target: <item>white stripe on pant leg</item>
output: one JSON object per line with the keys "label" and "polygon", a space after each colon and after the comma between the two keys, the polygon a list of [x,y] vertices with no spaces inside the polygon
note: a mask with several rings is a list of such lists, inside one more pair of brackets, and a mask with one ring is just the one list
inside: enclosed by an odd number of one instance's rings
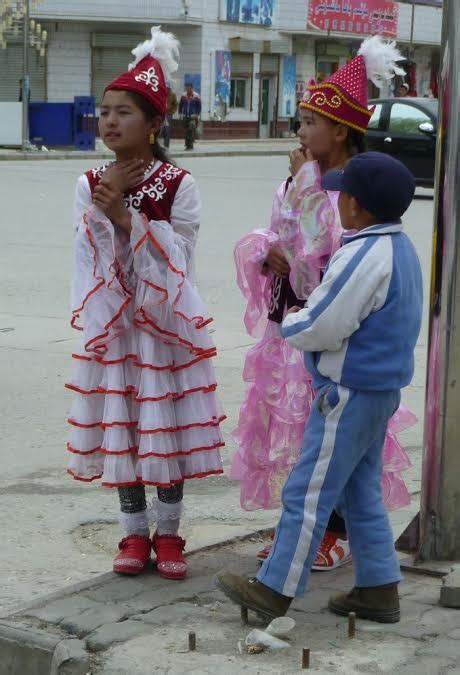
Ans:
{"label": "white stripe on pant leg", "polygon": [[295,553],[291,562],[290,569],[283,588],[283,594],[291,597],[295,596],[299,582],[303,572],[305,561],[308,555],[316,522],[316,517],[319,499],[328,468],[333,455],[338,424],[344,409],[349,399],[350,391],[346,388],[338,385],[339,402],[333,410],[326,416],[322,443],[319,455],[309,483],[304,502],[304,517]]}

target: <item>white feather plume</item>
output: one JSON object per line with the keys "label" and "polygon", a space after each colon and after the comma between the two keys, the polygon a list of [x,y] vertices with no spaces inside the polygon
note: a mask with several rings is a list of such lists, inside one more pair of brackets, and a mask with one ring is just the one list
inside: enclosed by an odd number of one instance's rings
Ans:
{"label": "white feather plume", "polygon": [[396,65],[396,62],[405,59],[396,47],[394,42],[385,41],[380,35],[375,35],[364,40],[357,54],[362,55],[365,61],[367,76],[379,89],[396,75],[405,75],[405,71],[401,67]]}
{"label": "white feather plume", "polygon": [[158,25],[151,28],[151,39],[139,44],[139,45],[131,51],[135,59],[129,66],[130,71],[144,58],[149,55],[156,59],[160,64],[164,74],[165,80],[170,80],[173,73],[177,71],[178,67],[180,44],[176,37],[171,33],[164,33]]}

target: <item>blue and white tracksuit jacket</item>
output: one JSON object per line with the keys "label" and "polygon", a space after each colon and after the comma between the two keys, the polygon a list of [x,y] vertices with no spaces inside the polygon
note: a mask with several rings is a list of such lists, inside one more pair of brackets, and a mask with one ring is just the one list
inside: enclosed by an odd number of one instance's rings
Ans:
{"label": "blue and white tracksuit jacket", "polygon": [[343,236],[343,245],[332,258],[322,282],[311,295],[305,308],[296,313],[287,315],[282,324],[282,334],[290,344],[305,353],[305,362],[318,392],[306,428],[300,460],[292,471],[283,490],[283,510],[271,553],[257,576],[262,583],[287,596],[293,597],[304,593],[313,561],[322,538],[332,509],[337,506],[345,519],[356,570],[356,587],[382,586],[400,580],[399,564],[394,548],[392,533],[381,496],[382,452],[388,420],[399,406],[401,388],[410,384],[414,369],[414,350],[420,329],[422,312],[422,277],[418,258],[410,239],[403,233],[401,223],[371,226],[357,233]]}

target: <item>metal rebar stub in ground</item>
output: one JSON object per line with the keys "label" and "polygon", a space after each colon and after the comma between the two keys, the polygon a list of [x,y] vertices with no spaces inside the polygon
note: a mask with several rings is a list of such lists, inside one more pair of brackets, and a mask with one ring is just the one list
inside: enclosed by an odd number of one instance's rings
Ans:
{"label": "metal rebar stub in ground", "polygon": [[355,637],[356,627],[356,615],[354,612],[350,612],[348,616],[348,637],[351,639]]}
{"label": "metal rebar stub in ground", "polygon": [[309,669],[310,667],[310,649],[308,648],[304,648],[302,652],[302,669]]}
{"label": "metal rebar stub in ground", "polygon": [[241,621],[243,625],[248,625],[248,608],[243,606],[241,608]]}
{"label": "metal rebar stub in ground", "polygon": [[189,632],[188,641],[189,639],[189,651],[195,651],[196,649],[196,636],[195,632]]}

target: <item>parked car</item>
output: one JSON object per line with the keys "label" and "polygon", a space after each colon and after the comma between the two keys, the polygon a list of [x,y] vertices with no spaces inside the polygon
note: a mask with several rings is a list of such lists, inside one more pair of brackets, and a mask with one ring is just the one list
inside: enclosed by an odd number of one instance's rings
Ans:
{"label": "parked car", "polygon": [[434,186],[434,180],[437,126],[438,122],[438,99],[402,97],[398,98],[376,99],[370,101],[369,106],[376,106],[368,127],[367,138],[368,149],[386,153],[398,159],[408,167],[416,178],[417,185],[424,186]]}

